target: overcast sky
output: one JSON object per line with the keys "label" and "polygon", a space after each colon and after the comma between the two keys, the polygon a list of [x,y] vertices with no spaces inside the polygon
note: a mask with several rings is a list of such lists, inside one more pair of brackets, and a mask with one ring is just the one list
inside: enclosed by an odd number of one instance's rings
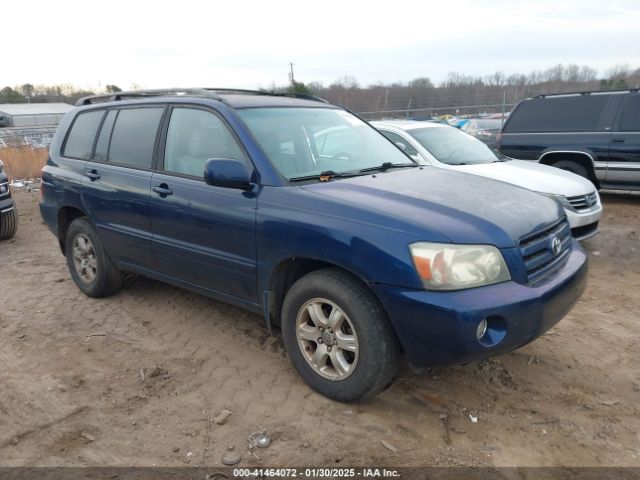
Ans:
{"label": "overcast sky", "polygon": [[347,74],[363,83],[403,81],[424,75],[439,83],[451,71],[481,75],[500,70],[507,73],[525,73],[563,63],[589,64],[601,73],[618,63],[640,68],[640,0],[552,0],[520,1],[474,0],[365,2],[344,0],[290,1],[268,0],[257,2],[232,0],[220,2],[185,0],[165,2],[107,0],[29,0],[3,3],[0,57],[0,85],[71,83],[81,87],[98,88],[110,83],[129,89],[134,83],[144,87],[201,86],[266,87],[287,82],[288,62],[293,62],[297,80],[327,83]]}

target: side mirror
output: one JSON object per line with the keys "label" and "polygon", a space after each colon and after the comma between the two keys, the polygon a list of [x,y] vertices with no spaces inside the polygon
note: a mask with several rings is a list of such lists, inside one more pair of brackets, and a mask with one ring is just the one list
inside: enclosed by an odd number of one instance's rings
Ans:
{"label": "side mirror", "polygon": [[209,185],[221,187],[248,190],[251,188],[250,175],[243,162],[233,159],[213,158],[206,161],[204,172],[204,180]]}
{"label": "side mirror", "polygon": [[395,142],[396,145],[402,150],[406,152],[407,148],[406,144],[402,142]]}

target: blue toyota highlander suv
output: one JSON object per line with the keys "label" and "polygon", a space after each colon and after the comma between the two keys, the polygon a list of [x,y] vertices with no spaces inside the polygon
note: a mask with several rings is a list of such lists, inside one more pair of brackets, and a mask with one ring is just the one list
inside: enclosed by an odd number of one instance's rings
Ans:
{"label": "blue toyota highlander suv", "polygon": [[379,392],[392,381],[401,354],[418,367],[473,361],[524,346],[558,322],[578,300],[586,284],[587,260],[582,248],[573,240],[562,208],[556,201],[514,186],[476,176],[418,165],[381,134],[353,114],[313,97],[222,89],[195,89],[133,92],[81,99],[60,125],[43,172],[41,215],[57,238],[75,284],[86,294],[95,298],[113,294],[122,287],[123,272],[134,272],[228,302],[264,315],[268,327],[280,326],[288,355],[300,375],[316,390],[333,399],[349,402]]}

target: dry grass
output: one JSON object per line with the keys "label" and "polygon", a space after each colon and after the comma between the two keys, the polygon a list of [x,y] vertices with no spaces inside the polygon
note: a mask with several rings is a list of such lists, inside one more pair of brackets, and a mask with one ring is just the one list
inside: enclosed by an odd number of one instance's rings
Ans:
{"label": "dry grass", "polygon": [[45,165],[48,155],[48,149],[34,149],[27,147],[0,147],[0,159],[4,164],[4,169],[9,179],[31,179],[39,177],[41,168]]}

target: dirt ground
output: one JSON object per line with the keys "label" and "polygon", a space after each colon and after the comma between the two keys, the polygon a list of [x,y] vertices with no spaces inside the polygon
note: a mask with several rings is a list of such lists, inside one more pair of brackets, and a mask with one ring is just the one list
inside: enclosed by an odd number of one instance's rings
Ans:
{"label": "dirt ground", "polygon": [[[573,311],[550,332],[521,350],[480,363],[427,370],[418,374],[405,367],[392,387],[375,399],[356,405],[339,404],[313,393],[297,376],[287,360],[279,337],[269,336],[260,317],[221,303],[147,279],[136,279],[113,298],[97,300],[85,297],[73,284],[55,240],[42,223],[37,207],[39,192],[14,192],[21,216],[18,237],[0,244],[0,466],[108,465],[113,466],[217,466],[230,446],[243,457],[239,466],[603,466],[640,466],[640,348],[638,316],[640,309],[640,195],[602,194],[605,207],[600,234],[583,244],[591,259],[588,290]],[[273,437],[270,447],[248,452],[247,435],[264,428]],[[213,420],[224,408],[233,412],[222,426]]]}

